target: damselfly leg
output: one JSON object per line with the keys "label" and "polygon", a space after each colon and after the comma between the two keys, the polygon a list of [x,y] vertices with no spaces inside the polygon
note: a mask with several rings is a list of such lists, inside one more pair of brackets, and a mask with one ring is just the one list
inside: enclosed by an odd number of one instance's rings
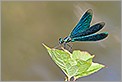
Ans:
{"label": "damselfly leg", "polygon": [[66,43],[64,43],[64,49],[66,49],[70,52],[72,52],[72,46]]}

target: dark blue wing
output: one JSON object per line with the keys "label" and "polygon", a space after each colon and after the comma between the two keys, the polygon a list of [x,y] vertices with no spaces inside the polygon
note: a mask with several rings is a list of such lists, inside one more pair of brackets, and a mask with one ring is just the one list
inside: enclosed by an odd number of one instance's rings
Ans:
{"label": "dark blue wing", "polygon": [[93,34],[85,36],[72,38],[71,42],[80,41],[96,41],[101,40],[107,37],[108,36],[108,32],[102,32],[104,33],[94,34]]}
{"label": "dark blue wing", "polygon": [[80,20],[76,26],[72,31],[70,35],[70,37],[71,37],[86,30],[86,29],[90,27],[90,23],[92,19],[92,10],[90,9],[88,10],[87,10]]}
{"label": "dark blue wing", "polygon": [[98,23],[94,25],[89,28],[88,28],[84,31],[80,33],[70,37],[72,38],[79,37],[89,35],[97,32],[104,27],[105,23],[103,22],[99,22],[101,23]]}

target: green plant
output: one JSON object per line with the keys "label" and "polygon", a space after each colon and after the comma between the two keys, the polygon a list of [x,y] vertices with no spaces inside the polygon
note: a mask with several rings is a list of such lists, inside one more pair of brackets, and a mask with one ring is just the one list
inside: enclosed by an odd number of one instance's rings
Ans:
{"label": "green plant", "polygon": [[75,78],[74,79],[73,81],[74,81],[79,78],[85,76],[87,76],[93,73],[98,71],[99,70],[104,67],[104,65],[92,62],[92,60],[94,56],[95,55],[91,55],[87,52],[86,51],[74,50],[73,53],[71,53],[65,49],[61,48],[64,50],[54,49],[52,49],[43,44],[47,50],[52,59],[61,69],[66,75],[66,77],[65,81],[70,81],[71,77]]}

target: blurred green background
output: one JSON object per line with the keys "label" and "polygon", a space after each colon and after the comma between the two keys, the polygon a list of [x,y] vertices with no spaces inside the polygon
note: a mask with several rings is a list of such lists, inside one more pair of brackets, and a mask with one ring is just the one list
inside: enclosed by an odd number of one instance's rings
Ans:
{"label": "blurred green background", "polygon": [[63,81],[65,76],[58,66],[52,61],[47,51],[42,45],[42,43],[44,43],[50,47],[54,47],[58,42],[59,37],[63,37],[67,36],[74,27],[84,12],[88,9],[92,9],[93,11],[93,19],[91,24],[98,23],[96,22],[104,21],[106,24],[103,30],[100,31],[107,31],[109,34],[108,38],[102,41],[96,42],[80,42],[72,43],[73,45],[73,50],[76,49],[84,50],[89,52],[90,53],[95,55],[94,61],[105,65],[108,68],[104,68],[98,72],[89,76],[83,78],[77,79],[80,81],[117,81],[121,80],[121,40],[120,36],[121,34],[121,2],[119,1],[85,1],[81,1],[77,2],[73,1],[51,2],[46,1],[46,2],[42,1],[30,2],[32,1],[24,2],[14,1],[10,2],[8,1],[4,1],[6,2],[1,2],[2,7],[1,14],[1,25],[2,39],[1,45],[2,45],[1,49],[2,53],[1,58],[2,59],[1,66],[1,79],[5,81],[11,81],[15,80],[24,81]]}

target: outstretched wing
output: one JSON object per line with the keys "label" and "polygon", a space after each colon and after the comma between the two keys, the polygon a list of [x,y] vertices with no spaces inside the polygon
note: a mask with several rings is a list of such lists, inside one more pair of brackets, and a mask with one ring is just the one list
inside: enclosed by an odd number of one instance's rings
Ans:
{"label": "outstretched wing", "polygon": [[78,23],[72,31],[70,35],[70,37],[71,37],[86,30],[86,29],[90,27],[90,23],[92,19],[92,10],[90,9],[88,10],[87,10]]}
{"label": "outstretched wing", "polygon": [[99,22],[101,23],[98,23],[94,25],[89,28],[88,28],[84,31],[80,33],[70,37],[72,38],[79,37],[89,35],[97,32],[104,27],[105,23],[103,22]]}
{"label": "outstretched wing", "polygon": [[72,38],[71,42],[80,41],[96,41],[101,40],[107,37],[108,36],[108,32],[102,32],[104,33],[94,34],[93,34],[85,36],[78,37]]}

